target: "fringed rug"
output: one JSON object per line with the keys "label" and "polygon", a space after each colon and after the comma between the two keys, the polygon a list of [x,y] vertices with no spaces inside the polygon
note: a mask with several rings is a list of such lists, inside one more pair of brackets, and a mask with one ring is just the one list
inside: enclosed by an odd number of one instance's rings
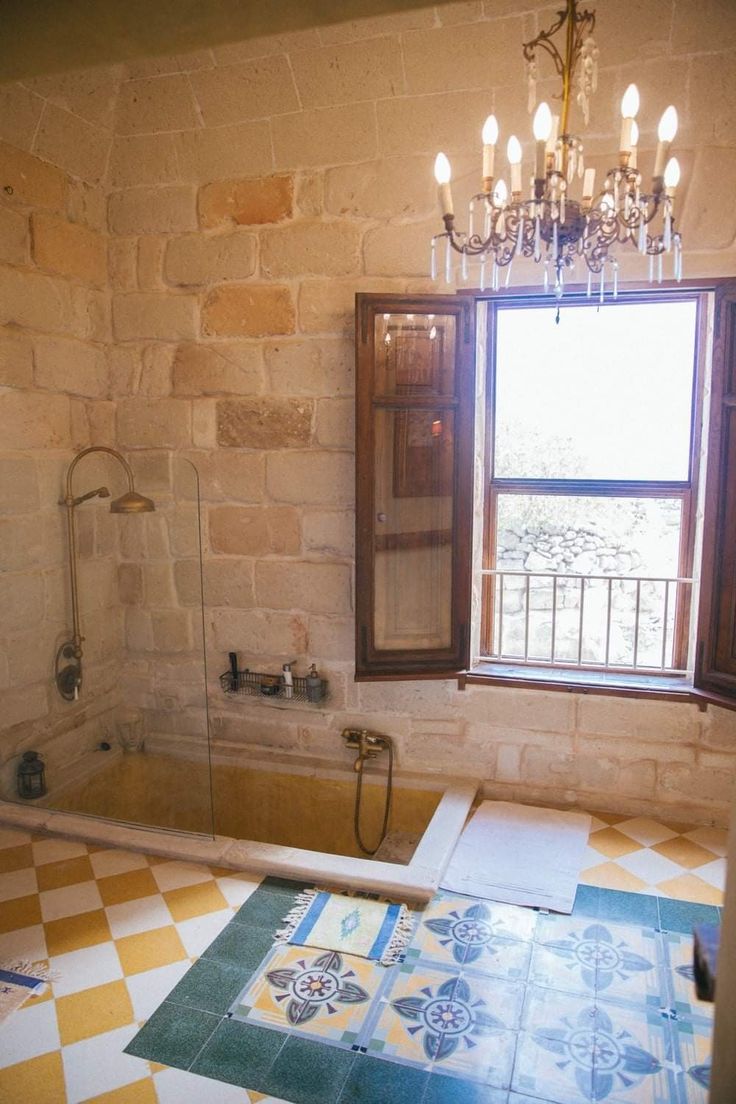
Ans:
{"label": "fringed rug", "polygon": [[4,1019],[23,1004],[28,997],[41,993],[51,978],[50,972],[39,963],[31,963],[24,960],[14,962],[0,963],[0,1021]]}
{"label": "fringed rug", "polygon": [[283,920],[285,927],[277,932],[274,942],[278,944],[294,944],[344,953],[375,960],[386,966],[402,961],[413,931],[414,921],[407,906],[333,894],[325,891],[310,889],[297,895],[295,906]]}

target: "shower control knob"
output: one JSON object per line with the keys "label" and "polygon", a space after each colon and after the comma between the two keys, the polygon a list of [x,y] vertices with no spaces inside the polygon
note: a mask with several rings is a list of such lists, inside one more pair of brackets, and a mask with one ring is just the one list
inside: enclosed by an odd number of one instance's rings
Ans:
{"label": "shower control knob", "polygon": [[387,515],[383,512],[379,512],[377,515],[377,521],[381,523],[385,523],[387,519]]}

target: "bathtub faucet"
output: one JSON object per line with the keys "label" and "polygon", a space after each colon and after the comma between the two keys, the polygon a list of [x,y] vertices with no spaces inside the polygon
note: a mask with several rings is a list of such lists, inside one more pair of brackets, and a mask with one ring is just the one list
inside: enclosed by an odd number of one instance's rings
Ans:
{"label": "bathtub faucet", "polygon": [[389,748],[391,742],[390,737],[365,730],[350,728],[345,728],[342,733],[342,739],[346,747],[357,750],[358,754],[353,766],[356,772],[361,770],[366,760],[377,756],[380,752]]}

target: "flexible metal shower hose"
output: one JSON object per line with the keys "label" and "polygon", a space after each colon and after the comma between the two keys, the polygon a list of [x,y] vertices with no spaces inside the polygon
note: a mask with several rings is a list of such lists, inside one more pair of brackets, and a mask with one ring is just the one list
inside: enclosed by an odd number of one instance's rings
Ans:
{"label": "flexible metal shower hose", "polygon": [[389,759],[385,806],[380,839],[374,848],[367,847],[362,840],[360,830],[360,817],[362,793],[363,772],[366,759],[362,758],[359,766],[354,813],[354,833],[356,842],[361,850],[368,855],[375,855],[383,842],[387,832],[392,796],[393,748],[391,740],[387,743]]}

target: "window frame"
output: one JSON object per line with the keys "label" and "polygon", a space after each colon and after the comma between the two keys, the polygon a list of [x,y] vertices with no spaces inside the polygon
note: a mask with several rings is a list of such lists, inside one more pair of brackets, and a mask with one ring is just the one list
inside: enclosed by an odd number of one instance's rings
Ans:
{"label": "window frame", "polygon": [[[377,309],[436,313],[458,299],[473,309],[470,327],[483,334],[482,311],[476,309],[493,296],[475,289],[459,289],[455,295],[356,295],[357,428],[356,437],[356,681],[436,679],[456,678],[460,689],[473,685],[513,686],[584,694],[627,696],[697,703],[702,710],[710,703],[736,710],[736,276],[684,281],[663,281],[654,292],[655,298],[666,292],[702,293],[708,308],[700,314],[699,340],[711,365],[709,412],[706,447],[701,440],[701,455],[706,457],[700,492],[693,494],[694,511],[703,507],[701,566],[695,591],[697,611],[695,668],[692,679],[628,674],[623,680],[607,672],[553,669],[503,670],[503,663],[469,666],[471,606],[473,585],[469,530],[455,525],[452,536],[467,574],[453,573],[453,615],[456,663],[453,669],[425,662],[421,657],[378,665],[365,661],[365,614],[372,596],[372,557],[364,542],[370,535],[365,512],[372,509],[372,494],[365,466],[366,455],[372,459],[372,440],[366,440],[366,411],[371,409],[372,367],[366,341],[366,321],[360,302],[374,301]],[[465,433],[456,476],[465,481],[463,518],[472,519],[475,454],[472,417],[465,421]],[[538,295],[538,288],[524,287],[502,293],[506,302]],[[463,365],[467,373],[465,395],[474,395],[475,357]],[[653,294],[623,283],[618,290],[621,296]],[[584,287],[568,287],[564,297],[584,296]],[[724,663],[723,639],[731,640],[731,650]],[[701,427],[704,402],[701,396],[696,425]]]}
{"label": "window frame", "polygon": [[[485,431],[483,508],[482,568],[493,569],[496,561],[497,507],[500,494],[642,498],[650,497],[679,499],[682,505],[678,570],[678,577],[691,578],[695,559],[695,530],[699,488],[699,472],[707,330],[707,292],[678,288],[664,292],[634,290],[621,292],[616,303],[606,304],[611,309],[633,303],[660,303],[674,300],[695,302],[696,309],[689,433],[688,476],[685,480],[559,479],[495,477],[494,472],[494,449],[496,422],[497,344],[495,337],[498,311],[550,308],[549,296],[541,293],[513,296],[495,293],[477,300],[477,307],[485,311],[486,352]],[[530,675],[537,671],[616,672],[601,665],[557,662],[531,662],[492,657],[495,616],[494,589],[482,583],[479,664],[519,668]],[[695,587],[691,587],[687,598],[678,591],[674,635],[673,661],[676,668],[684,670],[688,657],[690,628]],[[586,294],[573,293],[565,297],[565,309],[575,309],[592,305]],[[624,669],[620,680],[650,673]],[[663,672],[655,677],[674,679],[679,677],[677,673]]]}

